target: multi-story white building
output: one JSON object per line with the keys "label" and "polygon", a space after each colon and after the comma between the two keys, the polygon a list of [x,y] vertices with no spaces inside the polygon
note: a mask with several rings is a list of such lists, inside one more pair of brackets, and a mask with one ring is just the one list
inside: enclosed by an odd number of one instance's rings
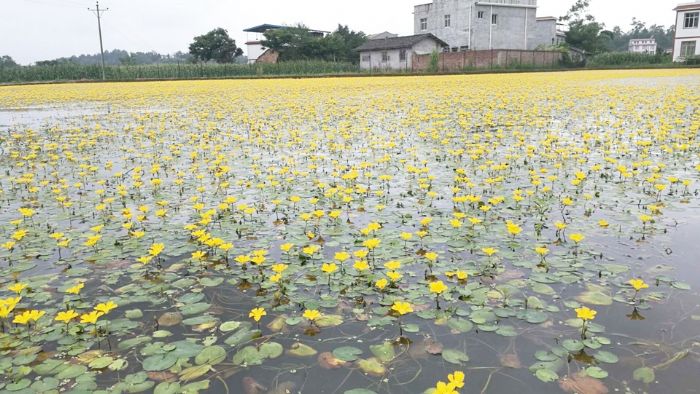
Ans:
{"label": "multi-story white building", "polygon": [[642,39],[631,39],[629,42],[629,52],[636,53],[651,54],[655,54],[657,51],[657,44],[655,38],[646,38]]}
{"label": "multi-story white building", "polygon": [[673,61],[683,61],[688,58],[696,56],[700,56],[700,0],[689,3],[680,4],[673,10],[677,12],[676,23],[676,33],[674,41],[673,56]]}
{"label": "multi-story white building", "polygon": [[552,46],[561,43],[562,35],[557,32],[557,18],[536,18],[537,0],[435,0],[431,3],[419,5],[414,8],[414,28],[415,34],[431,33],[449,44],[450,51],[470,50],[509,49],[531,50],[540,47]]}

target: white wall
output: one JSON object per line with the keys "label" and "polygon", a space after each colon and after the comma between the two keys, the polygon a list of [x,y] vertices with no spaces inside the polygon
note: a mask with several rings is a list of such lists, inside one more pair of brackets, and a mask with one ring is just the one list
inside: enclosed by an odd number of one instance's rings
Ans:
{"label": "white wall", "polygon": [[[381,51],[361,52],[360,57],[360,63],[361,69],[367,70],[374,69],[383,69],[406,70],[411,68],[411,53],[410,49],[406,49],[406,59],[403,61],[400,60],[400,49],[391,49],[386,51]],[[389,58],[388,62],[383,61],[383,53],[386,52]],[[365,58],[369,56],[369,61]]]}
{"label": "white wall", "polygon": [[[412,54],[422,55],[431,53],[435,51],[439,52],[443,51],[439,43],[431,39],[424,39],[411,48],[406,50],[406,60],[400,60],[400,49],[392,49],[386,51],[390,60],[384,63],[382,55],[384,51],[360,52],[360,68],[365,70],[374,69],[409,70],[412,68]],[[371,58],[368,60],[364,59],[367,55]]]}
{"label": "white wall", "polygon": [[698,28],[684,28],[685,14],[689,12],[700,12],[700,4],[697,10],[685,11],[680,11],[677,13],[676,28],[676,38],[674,44],[674,61],[684,60],[681,56],[681,46],[683,41],[696,41],[696,50],[695,55],[700,55],[700,23]]}
{"label": "white wall", "polygon": [[261,43],[260,45],[259,43],[254,44],[250,43],[252,44],[247,44],[247,51],[248,63],[250,64],[255,63],[256,60],[264,53],[266,49],[262,49],[264,48]]}

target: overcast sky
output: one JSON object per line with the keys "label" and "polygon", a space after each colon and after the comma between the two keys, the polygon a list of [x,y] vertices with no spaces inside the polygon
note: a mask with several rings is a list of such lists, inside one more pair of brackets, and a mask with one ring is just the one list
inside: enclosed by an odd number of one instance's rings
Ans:
{"label": "overcast sky", "polygon": [[[311,0],[101,0],[101,6],[110,8],[103,20],[104,49],[122,49],[130,51],[156,51],[162,53],[172,53],[179,50],[186,51],[193,37],[217,27],[225,27],[245,51],[246,34],[242,30],[262,23],[285,24],[303,23],[309,27],[322,30],[334,30],[338,23],[347,24],[353,29],[371,33],[389,31],[403,35],[413,33],[413,5],[429,1],[415,0],[349,0],[343,1]],[[22,64],[76,54],[99,52],[96,19],[86,8],[95,6],[94,0],[0,0],[0,55],[9,55]],[[675,15],[672,10],[678,2],[687,2],[691,0],[592,0],[591,14],[611,28],[617,24],[627,30],[633,16],[650,24],[673,25]],[[559,16],[565,13],[574,0],[539,0],[538,16]]]}

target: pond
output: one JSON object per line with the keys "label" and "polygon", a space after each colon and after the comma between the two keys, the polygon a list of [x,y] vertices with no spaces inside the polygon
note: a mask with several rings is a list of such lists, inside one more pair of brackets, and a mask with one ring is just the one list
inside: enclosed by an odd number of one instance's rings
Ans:
{"label": "pond", "polygon": [[374,393],[695,393],[700,382],[700,273],[697,264],[700,253],[700,70],[610,71],[462,76],[296,79],[0,86],[0,392],[313,393],[367,394]]}

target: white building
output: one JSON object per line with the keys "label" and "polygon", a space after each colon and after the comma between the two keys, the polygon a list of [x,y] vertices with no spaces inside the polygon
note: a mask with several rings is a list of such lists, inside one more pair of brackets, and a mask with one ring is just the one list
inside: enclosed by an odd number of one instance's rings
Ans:
{"label": "white building", "polygon": [[655,38],[646,38],[642,39],[631,39],[629,43],[629,52],[635,53],[650,54],[656,54],[657,50],[657,44]]}
{"label": "white building", "polygon": [[361,69],[367,70],[378,69],[403,70],[411,70],[413,66],[413,54],[419,55],[430,54],[434,52],[441,52],[447,44],[432,34],[428,33],[411,36],[397,37],[391,37],[369,40],[356,49],[360,54],[360,63]]}
{"label": "white building", "polygon": [[511,49],[530,50],[559,44],[562,36],[557,34],[557,18],[537,18],[537,0],[432,0],[434,2],[415,6],[414,13],[414,34],[431,33],[448,43],[450,51],[501,49]]}
{"label": "white building", "polygon": [[680,4],[673,10],[677,12],[676,23],[676,33],[673,50],[673,61],[682,61],[690,57],[696,56],[700,56],[700,0],[689,3]]}

